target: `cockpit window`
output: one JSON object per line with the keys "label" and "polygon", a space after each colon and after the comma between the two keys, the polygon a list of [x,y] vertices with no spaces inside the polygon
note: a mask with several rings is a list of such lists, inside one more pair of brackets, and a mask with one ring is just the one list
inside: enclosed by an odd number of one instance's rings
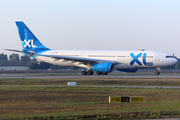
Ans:
{"label": "cockpit window", "polygon": [[172,56],[166,56],[166,58],[175,58]]}

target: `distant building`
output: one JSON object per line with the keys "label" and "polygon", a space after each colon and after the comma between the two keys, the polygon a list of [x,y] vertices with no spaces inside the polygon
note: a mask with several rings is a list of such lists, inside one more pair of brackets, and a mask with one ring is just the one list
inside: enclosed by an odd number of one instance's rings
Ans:
{"label": "distant building", "polygon": [[0,65],[0,71],[12,71],[17,70],[18,71],[29,70],[29,66],[24,66],[26,65],[22,66],[18,65],[17,66],[15,65],[11,65],[13,66],[7,65],[8,66],[4,65]]}

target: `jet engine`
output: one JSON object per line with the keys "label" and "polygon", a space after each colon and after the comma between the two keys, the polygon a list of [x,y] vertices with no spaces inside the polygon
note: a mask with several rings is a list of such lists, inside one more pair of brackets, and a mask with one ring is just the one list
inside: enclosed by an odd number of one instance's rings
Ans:
{"label": "jet engine", "polygon": [[99,63],[94,65],[93,64],[92,69],[93,71],[104,72],[111,72],[113,70],[114,66],[112,63]]}

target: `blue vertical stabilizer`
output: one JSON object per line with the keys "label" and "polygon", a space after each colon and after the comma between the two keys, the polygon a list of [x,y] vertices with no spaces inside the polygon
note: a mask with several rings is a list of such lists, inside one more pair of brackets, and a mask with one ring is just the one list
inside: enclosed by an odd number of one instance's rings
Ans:
{"label": "blue vertical stabilizer", "polygon": [[19,21],[17,22],[16,23],[17,27],[20,37],[22,43],[23,49],[30,50],[39,50],[37,51],[42,50],[48,50],[48,48],[47,48],[43,45],[42,44],[36,37],[23,22]]}

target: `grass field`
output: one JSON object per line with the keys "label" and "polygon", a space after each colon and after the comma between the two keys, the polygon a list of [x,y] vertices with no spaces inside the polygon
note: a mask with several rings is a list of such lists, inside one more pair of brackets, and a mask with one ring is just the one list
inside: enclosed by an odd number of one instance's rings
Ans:
{"label": "grass field", "polygon": [[[159,89],[129,88],[105,88],[96,87],[98,88],[84,87],[79,85],[147,85],[154,86],[152,85],[161,86],[180,86],[180,79],[114,79],[99,79],[101,78],[93,79],[30,79],[20,78],[15,79],[9,78],[0,79],[0,114],[1,118],[18,118],[41,117],[54,116],[69,117],[73,115],[76,116],[88,115],[93,116],[94,114],[96,118],[104,116],[105,118],[109,115],[114,115],[117,117],[126,117],[133,118],[134,112],[138,112],[137,117],[144,118],[143,116],[159,116],[163,114],[161,113],[167,114],[171,113],[175,115],[179,116],[180,112],[180,89]],[[145,103],[121,103],[109,104],[108,99],[109,96],[145,96]],[[64,85],[68,82],[72,82],[76,81],[79,86],[69,87],[71,86],[57,87],[47,87],[29,86],[32,85]],[[9,86],[2,86],[4,85],[11,85]],[[17,85],[19,86],[12,86]]]}
{"label": "grass field", "polygon": [[78,85],[122,85],[127,86],[125,85],[138,86],[174,86],[180,86],[180,79],[178,78],[171,78],[173,79],[165,78],[167,79],[163,78],[152,79],[150,78],[130,78],[50,78],[52,79],[46,78],[26,78],[1,78],[0,81],[0,85],[67,85],[67,82],[77,82]]}

